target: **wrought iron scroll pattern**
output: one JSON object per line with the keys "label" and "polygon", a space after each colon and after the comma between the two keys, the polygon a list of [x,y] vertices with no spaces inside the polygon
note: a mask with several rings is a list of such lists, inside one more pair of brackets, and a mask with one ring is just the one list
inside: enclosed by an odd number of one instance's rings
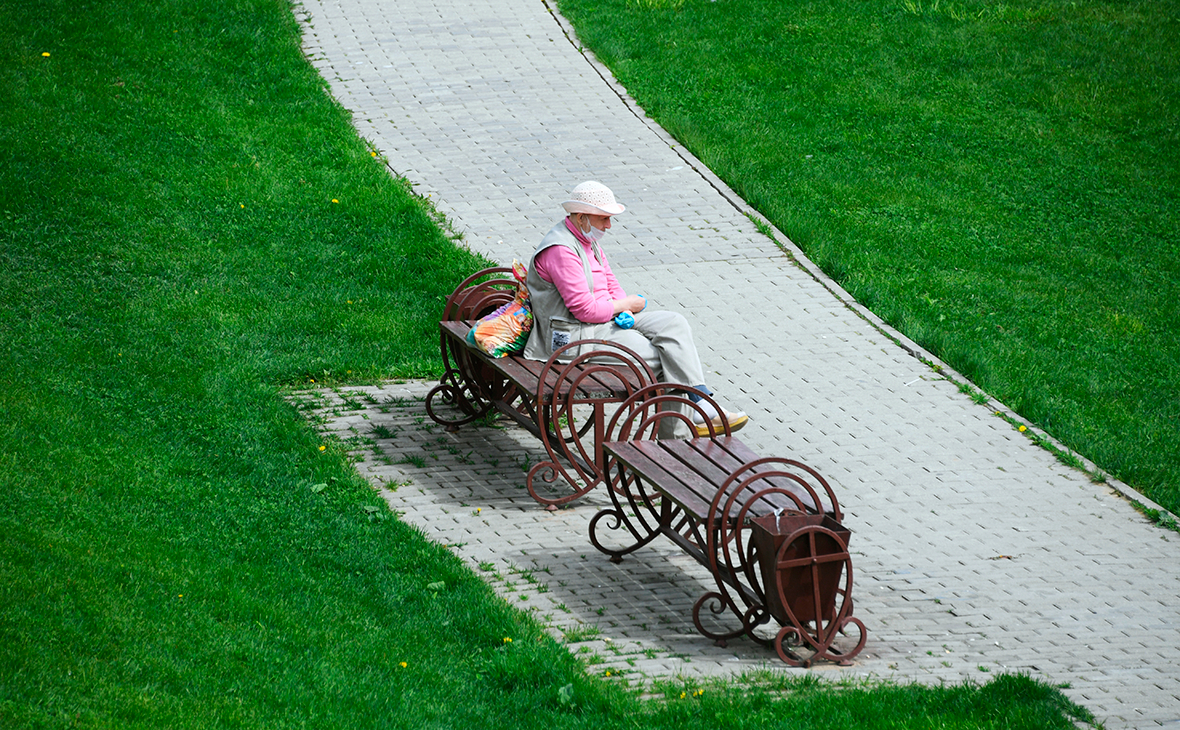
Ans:
{"label": "wrought iron scroll pattern", "polygon": [[[484,417],[494,406],[489,394],[492,388],[502,385],[503,378],[477,376],[484,375],[482,365],[466,351],[465,346],[440,333],[440,347],[444,371],[439,383],[426,396],[425,405],[429,418],[453,430]],[[515,279],[494,278],[513,270],[507,267],[484,269],[468,277],[451,293],[444,306],[442,321],[457,321],[477,319],[513,300],[517,286]],[[435,404],[447,404],[457,409],[461,415],[456,418],[444,414]],[[493,277],[480,281],[483,277]]]}
{"label": "wrought iron scroll pattern", "polygon": [[[654,373],[638,354],[624,346],[604,340],[591,339],[573,342],[555,351],[540,372],[536,396],[539,436],[550,460],[538,463],[530,470],[527,480],[528,491],[535,500],[548,507],[558,507],[581,497],[605,480],[606,473],[601,464],[601,445],[604,433],[605,407],[608,403],[623,401],[655,381]],[[574,491],[558,498],[540,494],[536,488],[536,480],[551,484],[561,477]],[[595,411],[588,421],[579,426],[574,413],[577,406],[589,406]],[[609,392],[601,392],[604,382]],[[565,363],[568,354],[573,356]]]}

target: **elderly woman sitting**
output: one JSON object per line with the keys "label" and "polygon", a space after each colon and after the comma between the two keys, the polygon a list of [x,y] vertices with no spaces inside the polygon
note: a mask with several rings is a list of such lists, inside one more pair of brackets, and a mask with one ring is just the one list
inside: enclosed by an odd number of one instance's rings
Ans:
{"label": "elderly woman sitting", "polygon": [[[523,356],[544,361],[559,347],[580,339],[601,339],[625,346],[643,358],[661,382],[691,385],[710,395],[688,321],[680,313],[648,310],[644,297],[626,294],[615,277],[598,242],[611,227],[611,217],[625,211],[605,185],[591,181],[578,185],[562,205],[568,215],[548,232],[532,256],[528,269],[527,284],[535,320]],[[697,435],[708,435],[704,417],[712,417],[714,428],[721,428],[721,414],[708,413],[693,413]],[[743,427],[749,419],[743,412],[724,412],[732,431]],[[712,410],[706,400],[701,406]]]}

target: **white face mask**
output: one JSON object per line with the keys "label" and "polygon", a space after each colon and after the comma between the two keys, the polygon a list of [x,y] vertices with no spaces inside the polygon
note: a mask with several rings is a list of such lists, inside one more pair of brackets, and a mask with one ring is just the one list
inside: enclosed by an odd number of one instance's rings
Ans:
{"label": "white face mask", "polygon": [[606,230],[595,228],[591,223],[590,225],[589,231],[583,233],[584,236],[593,243],[602,239],[605,234]]}

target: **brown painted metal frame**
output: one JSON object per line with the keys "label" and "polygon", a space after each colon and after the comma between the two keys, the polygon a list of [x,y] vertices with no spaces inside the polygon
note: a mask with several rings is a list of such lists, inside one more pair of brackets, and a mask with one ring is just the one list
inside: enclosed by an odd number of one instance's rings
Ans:
{"label": "brown painted metal frame", "polygon": [[[451,431],[481,418],[491,411],[495,402],[505,402],[516,394],[510,392],[507,379],[476,359],[467,344],[449,335],[446,329],[440,328],[440,347],[444,371],[439,384],[428,393],[425,403],[428,416]],[[515,280],[507,278],[485,278],[512,272],[510,267],[499,267],[482,270],[470,276],[461,283],[447,299],[441,319],[443,323],[478,319],[513,300],[517,286]],[[457,408],[462,414],[458,419],[446,418],[433,407],[436,398]]]}
{"label": "brown painted metal frame", "polygon": [[[470,323],[513,299],[517,285],[514,279],[489,277],[511,272],[510,268],[492,268],[476,273],[462,282],[447,300],[440,324],[440,349],[445,370],[439,384],[426,396],[426,409],[431,418],[451,431],[481,418],[494,409],[513,419],[540,439],[549,458],[531,467],[527,479],[528,492],[540,503],[552,509],[585,495],[603,481],[599,468],[607,405],[621,402],[656,379],[649,366],[631,349],[602,340],[581,340],[557,350],[547,362],[539,364],[519,357],[493,358],[468,346],[464,339]],[[555,499],[540,494],[537,479],[552,485],[560,476],[573,491]],[[460,418],[448,418],[435,407],[436,398],[459,409]],[[580,419],[577,410],[584,405],[591,409],[590,418]]]}
{"label": "brown painted metal frame", "polygon": [[[603,481],[601,445],[604,439],[607,405],[623,402],[639,390],[655,381],[654,373],[636,352],[621,345],[602,340],[580,340],[556,350],[541,370],[534,399],[537,406],[536,432],[551,460],[533,465],[526,482],[530,495],[541,504],[554,507],[573,501],[587,493]],[[574,492],[557,499],[543,497],[534,486],[537,478],[551,485],[559,476],[574,487]],[[592,409],[591,417],[579,427],[576,408],[586,405]],[[572,353],[577,353],[567,364],[560,361]],[[589,448],[585,439],[587,432],[591,434]]]}
{"label": "brown painted metal frame", "polygon": [[[792,459],[758,458],[730,434],[728,426],[704,439],[658,443],[652,441],[663,418],[689,420],[692,410],[702,408],[656,384],[636,393],[619,407],[604,436],[602,470],[610,481],[612,505],[596,514],[590,525],[590,542],[616,562],[663,534],[708,568],[716,581],[716,590],[704,593],[693,606],[693,621],[699,632],[719,643],[744,635],[764,645],[773,646],[782,660],[794,666],[809,666],[813,661],[828,660],[845,663],[862,650],[868,633],[861,621],[852,616],[852,567],[839,505],[831,486],[814,469]],[[778,550],[758,549],[755,532],[765,530],[766,516],[814,516],[781,538]],[[713,631],[701,620],[706,611],[716,617],[729,613],[738,623],[730,630]],[[859,634],[855,646],[844,651],[836,647],[835,639],[853,627]],[[773,639],[765,638],[755,630],[774,619],[781,627]],[[613,548],[603,542],[606,533],[620,533],[622,544]],[[793,611],[791,607],[809,603],[815,607],[810,611]],[[800,569],[811,570],[811,580],[801,579]],[[821,589],[834,586],[834,595],[821,595]],[[686,387],[710,404],[710,397]]]}

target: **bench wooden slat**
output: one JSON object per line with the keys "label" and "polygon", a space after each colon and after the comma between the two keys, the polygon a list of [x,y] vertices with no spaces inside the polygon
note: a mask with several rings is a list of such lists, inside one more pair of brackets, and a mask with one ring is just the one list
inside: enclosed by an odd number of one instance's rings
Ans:
{"label": "bench wooden slat", "polygon": [[[577,398],[581,400],[622,400],[643,385],[628,368],[617,367],[592,373],[580,381],[577,392]],[[541,396],[547,401],[552,395],[553,389],[562,370],[561,368],[552,368],[547,376],[545,390]],[[520,357],[513,357],[517,362],[529,363],[530,368],[535,368],[533,382],[539,380],[540,372],[546,363],[536,361],[526,360]],[[569,380],[562,380],[557,394],[563,398],[568,394]],[[591,365],[583,364],[574,368],[570,373],[582,374]]]}
{"label": "bench wooden slat", "polygon": [[[722,445],[710,439],[699,439],[695,445],[689,441],[673,440],[647,443],[645,450],[653,462],[659,464],[665,471],[680,475],[689,474],[695,475],[690,487],[683,478],[692,494],[683,493],[671,496],[699,521],[704,521],[718,489],[732,471],[742,465]],[[665,491],[665,485],[656,482],[655,487],[661,491]]]}
{"label": "bench wooden slat", "polygon": [[661,441],[629,441],[603,443],[603,448],[614,456],[635,474],[642,475],[649,484],[681,507],[697,521],[701,521],[708,510],[709,500],[717,488],[708,479],[685,467],[682,463],[670,456],[660,448]]}
{"label": "bench wooden slat", "polygon": [[[708,479],[713,486],[706,500],[711,501],[716,491],[731,473],[745,463],[757,458],[743,443],[731,437],[718,437],[714,439],[701,438],[684,441],[669,441],[661,443],[662,447],[689,468]],[[734,452],[735,445],[739,453]]]}
{"label": "bench wooden slat", "polygon": [[[501,372],[515,384],[531,395],[535,392],[539,377],[540,367],[533,369],[528,366],[534,362],[521,358],[509,356],[501,358],[493,358],[480,351],[472,349],[476,355]],[[543,363],[536,363],[536,365],[543,365]]]}
{"label": "bench wooden slat", "polygon": [[[500,358],[494,358],[466,343],[466,337],[472,325],[470,321],[453,320],[440,322],[440,328],[444,333],[468,347],[472,354],[496,369],[526,393],[535,394],[545,363],[511,355]],[[611,370],[591,374],[580,383],[576,395],[577,400],[620,399],[642,386],[635,374],[626,368],[615,368]],[[549,400],[553,395],[554,387],[558,387],[558,397],[563,399],[568,396],[570,382],[565,379],[558,384],[560,369],[551,369],[546,380],[545,387],[541,394],[542,400]],[[585,366],[580,366],[574,372],[582,371]]]}
{"label": "bench wooden slat", "polygon": [[[666,495],[697,520],[704,520],[717,491],[733,471],[742,465],[758,458],[744,443],[733,437],[717,437],[686,440],[615,442],[606,443],[602,447],[638,474],[643,475],[652,487]],[[793,510],[798,508],[794,501],[782,494],[771,493],[751,509],[751,516],[770,514],[779,509]],[[810,495],[795,481],[780,477],[756,482],[755,489],[762,489],[772,485],[786,490],[798,496],[802,504],[814,508]],[[832,509],[818,485],[814,485],[825,512]],[[779,470],[782,465],[770,464],[759,471]]]}
{"label": "bench wooden slat", "polygon": [[440,328],[458,339],[465,340],[467,332],[472,328],[470,322],[458,320],[442,320],[440,323]]}
{"label": "bench wooden slat", "polygon": [[[597,393],[608,394],[612,397],[625,398],[645,385],[637,374],[621,363],[605,363],[606,369],[598,370],[588,376],[587,383],[583,388],[592,390]],[[585,369],[587,365],[580,366]],[[593,386],[588,384],[594,382]]]}
{"label": "bench wooden slat", "polygon": [[[668,448],[675,453],[688,450],[698,451],[706,458],[715,463],[725,473],[716,482],[718,488],[730,474],[742,465],[759,459],[758,455],[736,437],[728,436],[718,436],[714,439],[702,438],[680,442],[681,446],[669,441]],[[805,488],[795,481],[785,477],[770,477],[755,483],[752,487],[759,490],[772,486],[795,495],[799,498],[799,505],[782,493],[773,493],[764,497],[752,512],[753,517],[780,509],[797,510],[800,504],[813,510],[819,511]],[[833,512],[833,507],[824,488],[809,474],[780,463],[770,463],[756,468],[748,475],[786,470],[801,477],[816,490],[823,512]]]}
{"label": "bench wooden slat", "polygon": [[[683,442],[707,457],[713,459],[720,459],[726,462],[731,459],[744,463],[757,459],[758,455],[743,442],[733,436],[719,434],[712,438],[702,437]],[[714,449],[720,449],[723,454],[714,454]]]}

